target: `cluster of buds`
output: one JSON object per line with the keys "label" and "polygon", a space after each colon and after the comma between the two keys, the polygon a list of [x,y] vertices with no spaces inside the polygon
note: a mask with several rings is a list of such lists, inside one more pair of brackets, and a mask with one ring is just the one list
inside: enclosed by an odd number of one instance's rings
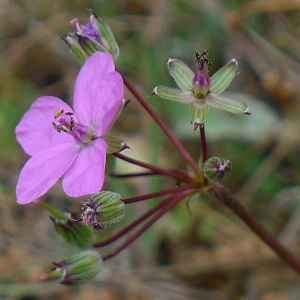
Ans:
{"label": "cluster of buds", "polygon": [[218,157],[210,157],[204,164],[203,170],[204,174],[205,177],[210,181],[221,181],[230,174],[231,169],[231,165],[232,165],[230,161],[226,159]]}
{"label": "cluster of buds", "polygon": [[71,21],[71,25],[75,26],[76,32],[70,36],[63,39],[77,57],[84,61],[90,55],[97,51],[111,53],[115,61],[119,53],[119,48],[115,38],[110,28],[96,13],[92,11],[89,22],[85,25],[81,25],[78,19],[76,18]]}

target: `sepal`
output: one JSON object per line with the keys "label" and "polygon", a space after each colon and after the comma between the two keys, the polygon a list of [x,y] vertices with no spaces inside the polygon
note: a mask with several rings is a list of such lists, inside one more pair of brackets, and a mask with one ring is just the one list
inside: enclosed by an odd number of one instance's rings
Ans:
{"label": "sepal", "polygon": [[232,81],[236,73],[238,62],[236,59],[231,59],[229,62],[212,75],[211,80],[210,91],[214,93],[219,94],[226,90]]}
{"label": "sepal", "polygon": [[242,102],[224,97],[217,94],[212,93],[211,92],[207,98],[207,104],[213,107],[230,113],[239,114],[244,114],[248,115],[252,114],[249,111],[249,105],[245,104]]}
{"label": "sepal", "polygon": [[104,135],[103,137],[105,140],[107,147],[107,154],[110,154],[123,151],[123,150],[131,148],[126,144],[126,142],[120,138],[109,135]]}
{"label": "sepal", "polygon": [[184,91],[192,91],[193,87],[193,81],[194,73],[185,63],[178,59],[173,59],[169,58],[167,64],[168,69],[170,74],[177,84],[180,89]]}
{"label": "sepal", "polygon": [[194,102],[194,100],[192,92],[188,91],[184,91],[177,89],[164,86],[159,86],[155,87],[151,95],[156,95],[161,98],[168,100],[170,100],[182,103],[190,103]]}

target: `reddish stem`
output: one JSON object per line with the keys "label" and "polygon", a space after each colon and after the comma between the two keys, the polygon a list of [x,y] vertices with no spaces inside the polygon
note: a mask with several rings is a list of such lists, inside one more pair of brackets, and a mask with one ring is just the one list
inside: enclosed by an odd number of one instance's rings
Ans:
{"label": "reddish stem", "polygon": [[183,176],[183,174],[177,171],[172,171],[166,170],[162,168],[140,161],[137,160],[132,158],[127,157],[119,153],[114,153],[113,155],[123,160],[136,165],[146,168],[152,171],[153,173],[168,176],[177,180],[181,182],[189,182],[192,180],[191,179],[186,172]]}
{"label": "reddish stem", "polygon": [[292,253],[281,244],[276,237],[265,228],[245,207],[239,203],[239,200],[228,190],[225,187],[218,183],[213,183],[210,192],[214,195],[220,200],[245,222],[250,229],[262,240],[270,247],[274,250],[281,259],[288,264],[293,268],[300,274],[300,261],[298,257]]}
{"label": "reddish stem", "polygon": [[131,83],[123,76],[123,80],[125,85],[137,100],[144,108],[155,121],[169,139],[178,150],[182,156],[191,167],[198,176],[202,176],[202,173],[197,164],[186,150],[179,142],[176,138],[171,132],[165,124],[152,109],[144,99],[137,91]]}
{"label": "reddish stem", "polygon": [[190,183],[192,184],[187,184],[182,186],[166,189],[162,190],[158,192],[151,193],[144,195],[133,197],[126,199],[121,200],[126,204],[135,203],[137,202],[146,200],[163,196],[170,194],[181,192],[187,190],[199,188],[199,184],[195,183]]}
{"label": "reddish stem", "polygon": [[[95,243],[93,246],[97,248],[101,247],[106,246],[117,240],[130,231],[140,224],[152,215],[161,209],[166,205],[167,205],[170,200],[171,196],[164,200],[156,206],[151,209],[146,213],[137,219],[121,230],[117,233],[106,240],[99,242]],[[181,194],[176,194],[179,195]]]}
{"label": "reddish stem", "polygon": [[190,193],[186,193],[182,192],[184,193],[180,193],[173,196],[173,195],[166,199],[167,201],[165,205],[158,211],[152,219],[151,219],[145,224],[135,233],[125,241],[122,245],[117,248],[112,252],[103,257],[103,261],[107,260],[113,257],[119,253],[127,247],[146,231],[148,229],[157,221],[167,212],[178,203],[188,195]]}
{"label": "reddish stem", "polygon": [[201,145],[202,153],[202,158],[203,164],[205,163],[208,157],[207,150],[207,146],[205,132],[205,127],[204,123],[199,126],[200,130]]}

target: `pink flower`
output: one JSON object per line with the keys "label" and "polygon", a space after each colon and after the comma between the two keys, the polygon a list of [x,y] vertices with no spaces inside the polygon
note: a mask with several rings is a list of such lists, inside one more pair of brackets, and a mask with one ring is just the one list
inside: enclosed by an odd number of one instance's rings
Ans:
{"label": "pink flower", "polygon": [[124,89],[122,77],[115,69],[114,63],[110,53],[96,52],[85,60],[85,63],[77,77],[74,92],[73,103],[74,111],[61,99],[51,96],[44,96],[37,99],[25,114],[16,128],[16,137],[26,153],[31,156],[21,171],[16,190],[18,204],[28,204],[47,192],[63,174],[63,188],[67,195],[73,197],[97,193],[102,187],[105,176],[106,152],[106,143],[103,137],[112,125],[123,103]]}

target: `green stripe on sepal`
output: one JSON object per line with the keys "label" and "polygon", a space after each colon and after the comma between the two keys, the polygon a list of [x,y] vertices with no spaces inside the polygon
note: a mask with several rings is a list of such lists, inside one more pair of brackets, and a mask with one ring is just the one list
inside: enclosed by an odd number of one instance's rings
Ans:
{"label": "green stripe on sepal", "polygon": [[124,216],[124,203],[120,194],[108,191],[102,191],[92,197],[86,201],[82,202],[82,216],[82,221],[86,224],[92,225],[94,229],[98,230],[100,229],[104,229],[109,226],[113,225],[120,221]]}
{"label": "green stripe on sepal", "polygon": [[211,79],[210,91],[214,93],[219,94],[223,92],[230,84],[235,76],[238,63],[236,59],[232,59],[212,76]]}
{"label": "green stripe on sepal", "polygon": [[84,50],[82,48],[77,40],[69,36],[61,39],[68,45],[68,46],[71,50],[77,57],[83,61],[85,61],[85,60],[88,56]]}
{"label": "green stripe on sepal", "polygon": [[193,87],[193,82],[194,72],[183,62],[181,60],[169,58],[167,64],[169,72],[172,77],[180,88],[184,91],[192,91]]}
{"label": "green stripe on sepal", "polygon": [[78,41],[81,46],[87,54],[89,56],[96,52],[97,51],[104,52],[108,52],[105,50],[107,49],[103,47],[95,40],[86,36],[78,35]]}
{"label": "green stripe on sepal", "polygon": [[191,120],[193,124],[203,124],[207,116],[209,110],[209,106],[207,104],[203,104],[196,103],[192,104],[191,105],[190,110],[190,114]]}
{"label": "green stripe on sepal", "polygon": [[113,56],[115,58],[118,56],[119,52],[119,48],[113,33],[110,27],[94,12],[93,13],[93,14],[96,20],[95,25],[99,31],[101,39],[101,41],[107,49]]}
{"label": "green stripe on sepal", "polygon": [[91,246],[95,239],[95,235],[92,227],[86,225],[78,221],[74,221],[69,219],[65,221],[66,222],[62,221],[54,220],[55,226],[57,232],[68,244],[72,244],[82,249],[85,249]]}
{"label": "green stripe on sepal", "polygon": [[161,98],[178,102],[183,103],[191,103],[195,101],[194,97],[192,92],[188,91],[183,91],[178,89],[166,87],[167,86],[158,86],[154,88],[152,95],[156,95]]}
{"label": "green stripe on sepal", "polygon": [[206,98],[207,104],[215,108],[236,114],[250,114],[248,105],[241,102],[218,95],[219,94],[210,93],[208,97]]}

